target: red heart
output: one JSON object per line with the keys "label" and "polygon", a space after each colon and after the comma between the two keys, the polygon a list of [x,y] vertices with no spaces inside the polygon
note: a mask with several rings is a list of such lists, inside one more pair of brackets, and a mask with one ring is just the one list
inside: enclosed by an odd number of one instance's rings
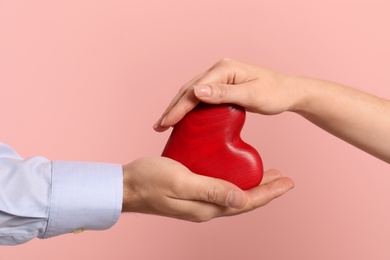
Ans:
{"label": "red heart", "polygon": [[263,174],[263,167],[261,158],[256,150],[241,139],[240,133],[245,121],[245,110],[241,107],[234,105],[212,105],[200,103],[179,122],[175,126],[171,134],[163,151],[162,156],[168,157],[177,161],[189,168],[192,172],[203,175],[223,179],[233,183],[242,189],[249,189],[257,186],[261,181]]}

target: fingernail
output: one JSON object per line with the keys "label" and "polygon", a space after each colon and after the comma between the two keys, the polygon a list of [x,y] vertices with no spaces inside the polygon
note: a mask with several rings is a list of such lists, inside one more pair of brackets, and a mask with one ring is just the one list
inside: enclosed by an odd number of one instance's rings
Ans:
{"label": "fingernail", "polygon": [[206,98],[211,96],[211,88],[208,86],[195,86],[194,89],[195,95],[198,97],[202,98]]}
{"label": "fingernail", "polygon": [[164,124],[166,120],[167,116],[165,116],[161,121],[160,126],[164,126]]}
{"label": "fingernail", "polygon": [[153,126],[154,129],[159,128],[157,127],[161,126],[161,120],[163,119],[159,118]]}
{"label": "fingernail", "polygon": [[246,200],[242,193],[234,190],[229,192],[227,202],[230,207],[235,208],[242,208],[245,204]]}
{"label": "fingernail", "polygon": [[162,117],[159,119],[157,121],[153,126],[154,129],[156,129],[160,127],[162,127],[165,122],[167,116],[163,116],[165,117]]}

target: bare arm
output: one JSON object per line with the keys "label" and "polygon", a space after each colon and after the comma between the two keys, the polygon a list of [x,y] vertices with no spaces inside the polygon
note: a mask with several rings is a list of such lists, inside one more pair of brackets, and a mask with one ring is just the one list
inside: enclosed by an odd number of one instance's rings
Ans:
{"label": "bare arm", "polygon": [[293,110],[321,128],[359,148],[385,161],[390,163],[390,101],[348,87],[325,81],[310,79],[300,78],[293,80],[295,84],[302,88],[303,97]]}

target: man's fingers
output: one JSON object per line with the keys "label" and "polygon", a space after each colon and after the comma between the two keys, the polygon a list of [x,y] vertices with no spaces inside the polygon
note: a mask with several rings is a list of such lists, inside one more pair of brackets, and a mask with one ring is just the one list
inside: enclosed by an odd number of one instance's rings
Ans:
{"label": "man's fingers", "polygon": [[247,209],[250,210],[263,206],[267,204],[274,199],[282,195],[294,187],[294,183],[293,180],[287,177],[280,177],[273,180],[260,185],[258,187],[248,191],[250,200],[248,202]]}
{"label": "man's fingers", "polygon": [[233,184],[223,180],[190,173],[191,178],[185,177],[181,183],[180,188],[176,191],[174,203],[180,205],[181,209],[186,211],[188,215],[186,218],[192,221],[200,222],[207,221],[215,217],[230,216],[248,212],[260,207],[264,206],[276,198],[282,195],[295,186],[294,183],[289,177],[283,177],[278,170],[269,170],[264,173],[263,182],[259,186],[247,191],[243,191]]}
{"label": "man's fingers", "polygon": [[272,169],[265,171],[263,175],[263,180],[262,178],[261,184],[265,184],[272,181],[282,177],[282,173],[279,170],[275,169]]}
{"label": "man's fingers", "polygon": [[219,179],[194,174],[192,178],[188,178],[188,187],[193,187],[190,189],[186,189],[189,191],[194,191],[190,194],[188,194],[188,199],[202,201],[223,206],[228,207],[236,208],[240,208],[244,207],[247,203],[248,198],[246,193],[235,185],[229,182]]}

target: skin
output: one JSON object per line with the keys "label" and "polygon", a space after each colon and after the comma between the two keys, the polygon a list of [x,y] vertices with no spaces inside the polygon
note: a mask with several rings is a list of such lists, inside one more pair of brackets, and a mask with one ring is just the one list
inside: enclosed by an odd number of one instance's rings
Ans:
{"label": "skin", "polygon": [[234,103],[243,107],[252,112],[267,115],[274,115],[288,111],[297,113],[323,129],[336,136],[386,162],[390,163],[390,101],[358,90],[328,81],[295,76],[243,63],[229,59],[223,59],[209,69],[186,84],[181,88],[159,120],[154,124],[154,129],[159,132],[164,131],[175,124],[201,101],[212,104],[227,103]]}
{"label": "skin", "polygon": [[124,181],[123,212],[135,212],[151,214],[169,217],[196,222],[202,222],[210,220],[217,217],[230,216],[247,212],[265,205],[274,199],[280,196],[292,188],[294,184],[291,179],[282,176],[280,172],[276,170],[270,170],[264,173],[263,180],[259,186],[250,190],[244,191],[240,189],[232,183],[222,180],[194,174],[181,164],[168,158],[158,157],[152,158],[142,158],[123,166],[124,176]]}

